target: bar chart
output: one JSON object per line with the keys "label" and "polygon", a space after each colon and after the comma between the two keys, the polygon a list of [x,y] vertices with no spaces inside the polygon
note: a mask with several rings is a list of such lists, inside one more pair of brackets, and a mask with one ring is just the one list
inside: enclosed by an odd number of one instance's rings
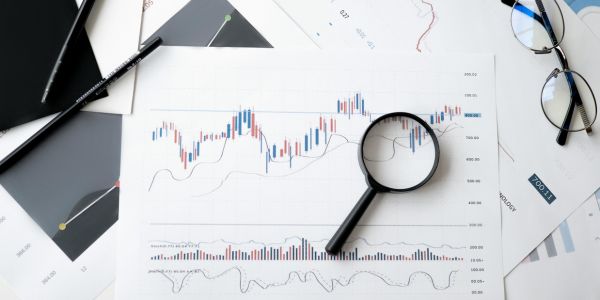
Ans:
{"label": "bar chart", "polygon": [[[523,261],[523,263],[537,262],[563,255],[569,255],[575,253],[578,247],[590,248],[590,244],[600,240],[600,231],[594,230],[590,230],[600,221],[600,190],[599,188],[575,214],[561,223],[558,228],[545,238],[543,242],[528,255]],[[569,224],[574,223],[574,229],[573,227]],[[577,246],[578,242],[583,245]],[[587,213],[583,210],[587,208]]]}
{"label": "bar chart", "polygon": [[[219,252],[206,251],[203,243],[178,243],[176,247],[182,249],[177,253],[169,255],[160,254],[150,257],[150,260],[175,261],[195,260],[206,261],[462,261],[464,257],[441,255],[439,250],[420,245],[414,252],[402,254],[394,253],[384,253],[376,250],[371,253],[359,253],[359,247],[355,246],[351,249],[344,250],[338,255],[330,255],[324,251],[323,241],[309,241],[303,238],[295,237],[286,239],[285,245],[262,245],[262,247],[254,247],[261,245],[256,243],[252,244],[240,245],[224,244]],[[464,252],[464,247],[454,248],[446,247],[451,250]],[[398,248],[411,248],[415,246],[400,244]],[[157,247],[156,244],[150,247]],[[250,249],[245,248],[250,245]]]}
{"label": "bar chart", "polygon": [[564,299],[568,298],[585,299],[594,299],[599,292],[597,279],[600,273],[600,259],[597,255],[600,249],[600,189],[593,194],[557,228],[507,276],[505,285],[510,292],[507,297],[517,299],[529,299],[534,295],[538,295],[542,298],[548,298]]}
{"label": "bar chart", "polygon": [[[540,260],[540,252],[544,251],[543,252],[549,259],[558,255],[559,251],[563,253],[570,253],[575,251],[575,248],[567,220],[564,220],[560,225],[556,232],[545,238],[543,242],[543,247],[541,245],[530,253],[526,261],[533,262]],[[557,240],[563,243],[557,245],[556,239]],[[556,238],[553,236],[560,236],[560,238]]]}

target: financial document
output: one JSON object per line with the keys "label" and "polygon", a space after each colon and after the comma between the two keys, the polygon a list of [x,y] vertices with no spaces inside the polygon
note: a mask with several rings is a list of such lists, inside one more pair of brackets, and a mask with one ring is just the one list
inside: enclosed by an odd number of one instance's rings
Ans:
{"label": "financial document", "polygon": [[600,250],[600,189],[585,202],[532,252],[506,277],[507,300],[530,299],[600,299],[600,287],[597,282],[600,275],[600,258],[597,254]]}
{"label": "financial document", "polygon": [[[385,300],[408,294],[413,299],[503,299],[500,233],[500,209],[497,199],[498,179],[493,56],[420,57],[411,55],[308,52],[279,52],[275,50],[207,49],[165,46],[139,69],[134,114],[124,119],[123,155],[117,288],[117,297],[155,299],[237,298],[328,297],[343,298],[376,295]],[[367,186],[358,163],[357,150],[362,133],[375,117],[394,111],[413,112],[431,125],[439,138],[441,153],[440,164],[434,177],[422,188],[405,194],[379,194],[338,256],[328,255],[323,248]],[[410,122],[399,133],[398,151],[417,151],[432,140]],[[464,95],[478,93],[477,100]],[[393,152],[394,144],[382,144]]]}
{"label": "financial document", "polygon": [[[0,273],[18,295],[24,299],[63,298],[89,299],[95,297],[114,279],[115,265],[116,231],[114,227],[118,214],[118,183],[120,162],[121,116],[117,115],[84,112],[79,114],[35,148],[22,160],[0,175],[0,257]],[[10,130],[0,137],[0,156],[20,141],[25,133],[44,124],[48,117]]]}
{"label": "financial document", "polygon": [[[540,91],[549,73],[560,65],[554,54],[536,55],[521,46],[514,37],[510,25],[511,8],[496,0],[471,0],[460,2],[429,0],[379,1],[372,3],[364,0],[304,1],[300,4],[289,0],[274,0],[304,31],[306,36],[320,49],[355,49],[390,50],[420,53],[474,52],[495,53],[500,157],[500,198],[503,208],[503,262],[506,275],[558,225],[591,195],[600,183],[600,179],[596,174],[599,167],[600,140],[597,135],[571,134],[565,147],[558,146],[555,142],[557,131],[545,118],[540,106]],[[566,4],[579,8],[590,1],[559,1],[567,30],[561,46],[567,54],[571,68],[582,74],[592,86],[596,95],[600,94],[600,72],[599,63],[600,43],[589,29]],[[557,200],[549,204],[536,188],[543,184]],[[593,10],[582,10],[593,16]],[[598,130],[598,124],[593,124],[594,131]]]}

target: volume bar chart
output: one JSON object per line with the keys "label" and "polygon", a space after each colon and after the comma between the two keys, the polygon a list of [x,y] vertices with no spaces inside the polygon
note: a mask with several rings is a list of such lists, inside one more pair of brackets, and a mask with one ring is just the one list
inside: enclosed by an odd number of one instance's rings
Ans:
{"label": "volume bar chart", "polygon": [[[295,242],[288,245],[263,245],[259,244],[245,245],[219,245],[214,251],[210,250],[202,249],[201,244],[192,244],[182,245],[186,249],[170,255],[158,254],[150,257],[150,260],[161,261],[462,261],[463,257],[439,254],[439,249],[436,250],[426,246],[420,247],[411,252],[404,249],[406,254],[396,253],[383,253],[386,252],[400,252],[402,249],[392,249],[392,251],[376,251],[362,250],[357,247],[342,251],[339,255],[335,256],[331,255],[324,251],[323,243],[320,241],[313,243],[304,238],[298,238]],[[192,250],[186,248],[197,248]]]}

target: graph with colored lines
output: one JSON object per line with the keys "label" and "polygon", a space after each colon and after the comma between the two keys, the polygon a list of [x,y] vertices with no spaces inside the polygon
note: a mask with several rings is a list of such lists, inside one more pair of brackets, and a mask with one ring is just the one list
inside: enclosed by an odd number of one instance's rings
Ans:
{"label": "graph with colored lines", "polygon": [[[228,140],[232,142],[242,139],[253,139],[258,143],[259,155],[264,156],[265,174],[269,172],[269,162],[279,160],[289,161],[289,168],[292,168],[293,157],[310,155],[312,151],[319,152],[323,148],[327,147],[331,136],[338,133],[338,119],[342,118],[350,120],[360,118],[372,121],[373,115],[365,106],[365,98],[358,92],[344,100],[337,99],[334,113],[315,115],[311,123],[315,125],[308,127],[303,134],[293,138],[285,137],[282,141],[269,143],[267,136],[268,128],[263,128],[260,122],[260,113],[251,108],[231,112],[231,116],[225,121],[221,130],[213,131],[200,130],[193,139],[183,135],[182,130],[173,122],[163,121],[160,127],[155,128],[151,133],[152,141],[170,141],[177,146],[176,153],[184,169],[188,169],[189,165],[199,160],[201,156],[201,148],[204,144],[217,141]],[[451,106],[445,105],[441,110],[430,114],[424,118],[432,125],[439,125],[451,122],[461,115],[461,108],[457,106]],[[416,145],[421,145],[423,139],[427,139],[427,133],[420,126],[404,119],[401,129],[406,130],[405,135],[408,139],[408,148],[411,148],[413,153],[417,150]]]}
{"label": "graph with colored lines", "polygon": [[[502,269],[500,263],[500,217],[497,202],[485,200],[497,198],[497,138],[493,72],[493,56],[448,58],[378,54],[356,57],[334,53],[283,53],[272,51],[198,49],[190,47],[164,47],[157,57],[140,67],[133,118],[124,118],[124,148],[121,181],[123,229],[119,245],[123,249],[117,286],[127,287],[117,293],[123,298],[181,299],[263,297],[267,299],[298,297],[316,298],[328,296],[337,299],[375,293],[385,300],[418,295],[421,299],[479,299],[478,294],[501,300]],[[365,130],[379,117],[392,112],[408,112],[428,123],[438,138],[440,153],[438,170],[428,183],[417,190],[401,194],[379,193],[337,257],[325,253],[325,245],[367,187],[358,155]],[[393,140],[378,140],[388,154],[398,149],[419,158],[424,146],[433,143],[430,135],[415,122],[397,117]]]}
{"label": "graph with colored lines", "polygon": [[[239,289],[241,293],[249,293],[255,288],[262,290],[276,289],[297,284],[312,286],[326,293],[340,292],[355,285],[359,286],[367,282],[400,289],[422,290],[427,292],[451,290],[456,289],[456,280],[462,276],[464,272],[461,268],[467,250],[465,246],[454,246],[446,244],[432,245],[421,243],[414,244],[405,242],[381,242],[375,243],[364,238],[358,238],[348,242],[344,251],[338,256],[332,256],[322,251],[328,239],[317,239],[311,240],[298,236],[290,236],[279,242],[267,242],[252,240],[236,242],[222,239],[204,242],[152,240],[147,244],[150,252],[160,253],[147,258],[155,267],[148,273],[158,278],[163,278],[171,284],[171,294],[186,294],[191,286],[204,280],[225,281],[237,281],[231,286]],[[279,268],[266,276],[259,271],[267,265],[279,265]],[[339,268],[340,263],[354,264],[348,268]],[[219,265],[228,266],[224,268],[209,267]],[[379,268],[374,268],[372,264],[378,264]],[[305,268],[310,263],[310,269]]]}

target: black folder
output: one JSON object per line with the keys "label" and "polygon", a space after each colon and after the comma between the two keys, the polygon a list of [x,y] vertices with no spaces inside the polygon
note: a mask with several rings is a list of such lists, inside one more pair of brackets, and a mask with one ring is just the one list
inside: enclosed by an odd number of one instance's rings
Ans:
{"label": "black folder", "polygon": [[[69,50],[45,104],[40,102],[51,71],[79,8],[74,0],[31,0],[27,1],[15,0],[1,0],[0,5],[0,131],[61,111],[72,104],[78,97],[103,78],[102,77],[86,32],[82,32]],[[97,98],[107,96],[105,92]]]}

